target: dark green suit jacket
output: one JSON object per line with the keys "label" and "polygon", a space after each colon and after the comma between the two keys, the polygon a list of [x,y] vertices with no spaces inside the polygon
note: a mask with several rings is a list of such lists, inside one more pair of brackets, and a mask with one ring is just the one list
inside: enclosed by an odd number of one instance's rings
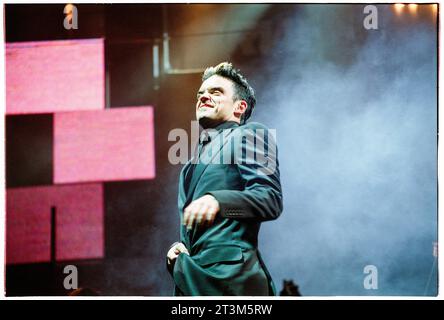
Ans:
{"label": "dark green suit jacket", "polygon": [[[258,123],[250,123],[240,126],[234,122],[226,122],[217,127],[217,131],[205,146],[200,158],[195,155],[182,169],[179,180],[178,206],[181,224],[180,228],[180,241],[184,243],[191,255],[181,253],[170,271],[175,281],[175,295],[210,296],[234,295],[249,296],[276,295],[274,285],[258,251],[258,234],[261,222],[278,218],[282,211],[282,196],[275,140],[266,127]],[[193,201],[206,194],[212,194],[219,202],[220,210],[212,226],[189,229],[182,225],[183,209]],[[199,158],[199,163],[193,164]]]}

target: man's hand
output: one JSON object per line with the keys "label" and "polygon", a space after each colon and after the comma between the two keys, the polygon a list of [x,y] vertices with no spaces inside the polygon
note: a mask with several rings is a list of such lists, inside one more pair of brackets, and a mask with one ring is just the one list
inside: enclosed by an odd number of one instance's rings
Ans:
{"label": "man's hand", "polygon": [[190,203],[184,210],[184,215],[183,224],[187,226],[187,229],[191,229],[196,223],[196,226],[201,226],[205,224],[210,225],[214,222],[216,215],[220,211],[219,203],[216,198],[211,195],[205,195]]}
{"label": "man's hand", "polygon": [[177,258],[180,253],[184,253],[188,255],[189,255],[189,253],[184,244],[179,242],[177,243],[171,247],[167,254],[167,261],[168,265],[170,265],[174,264]]}

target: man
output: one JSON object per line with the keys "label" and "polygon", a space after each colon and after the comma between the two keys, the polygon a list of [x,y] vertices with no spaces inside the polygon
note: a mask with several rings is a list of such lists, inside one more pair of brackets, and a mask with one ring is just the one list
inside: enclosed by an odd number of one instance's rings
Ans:
{"label": "man", "polygon": [[258,234],[261,222],[278,218],[282,211],[282,196],[276,150],[273,138],[268,134],[270,130],[258,123],[246,123],[255,105],[254,91],[243,76],[229,63],[224,62],[214,67],[207,68],[203,75],[203,82],[197,94],[196,116],[206,135],[201,135],[198,152],[182,169],[179,180],[179,196],[178,203],[181,223],[180,241],[173,244],[167,254],[167,266],[175,281],[175,295],[208,295],[212,296],[233,295],[250,296],[277,295],[274,285],[258,251]]}

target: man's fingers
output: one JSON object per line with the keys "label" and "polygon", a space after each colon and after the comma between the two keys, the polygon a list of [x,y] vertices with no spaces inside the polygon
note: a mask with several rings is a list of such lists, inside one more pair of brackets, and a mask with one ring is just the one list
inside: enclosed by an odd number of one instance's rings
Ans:
{"label": "man's fingers", "polygon": [[217,210],[218,210],[217,207],[211,207],[208,211],[205,217],[206,218],[205,221],[207,225],[212,225],[216,216]]}
{"label": "man's fingers", "polygon": [[192,217],[194,209],[194,204],[193,202],[185,208],[184,213],[184,219],[183,223],[188,229],[189,223],[190,225],[190,220],[192,220]]}
{"label": "man's fingers", "polygon": [[179,253],[176,253],[175,250],[170,250],[167,255],[167,257],[170,261],[174,261],[177,257]]}
{"label": "man's fingers", "polygon": [[191,229],[194,219],[195,210],[193,205],[192,207],[189,211],[189,214],[188,219],[186,223],[186,225],[187,229]]}
{"label": "man's fingers", "polygon": [[197,203],[193,202],[184,210],[184,219],[183,224],[188,227],[187,228],[191,225],[192,225],[194,218],[194,213],[196,210],[196,204]]}
{"label": "man's fingers", "polygon": [[203,220],[204,220],[207,213],[210,208],[209,207],[207,204],[203,204],[200,208],[200,209],[196,216],[196,223],[198,226],[202,224]]}
{"label": "man's fingers", "polygon": [[205,225],[206,220],[206,216],[209,210],[210,210],[210,206],[206,203],[201,203],[199,207],[199,209],[195,215],[195,226],[197,227],[201,227]]}
{"label": "man's fingers", "polygon": [[187,249],[183,243],[181,243],[177,245],[177,249],[179,252],[180,253],[184,253],[189,255],[189,253]]}
{"label": "man's fingers", "polygon": [[188,225],[189,221],[190,218],[192,213],[193,203],[190,204],[190,205],[185,208],[184,213],[183,223],[186,227]]}
{"label": "man's fingers", "polygon": [[184,210],[183,223],[187,228],[189,230],[195,226],[193,225],[200,226],[209,225],[213,224],[216,215],[219,210],[219,205],[217,201],[212,196],[206,195],[190,203]]}
{"label": "man's fingers", "polygon": [[177,259],[177,258],[180,253],[184,253],[189,255],[189,253],[184,244],[182,243],[180,243],[171,248],[167,254],[167,256],[170,262],[172,262]]}
{"label": "man's fingers", "polygon": [[205,222],[207,226],[209,226],[213,224],[216,216],[220,209],[218,201],[213,198],[215,197],[210,196],[211,200],[209,202],[209,208],[206,213],[205,218]]}
{"label": "man's fingers", "polygon": [[200,211],[203,204],[198,202],[193,202],[190,206],[190,213],[187,224],[187,228],[190,229],[194,226],[193,225],[197,219],[197,217]]}

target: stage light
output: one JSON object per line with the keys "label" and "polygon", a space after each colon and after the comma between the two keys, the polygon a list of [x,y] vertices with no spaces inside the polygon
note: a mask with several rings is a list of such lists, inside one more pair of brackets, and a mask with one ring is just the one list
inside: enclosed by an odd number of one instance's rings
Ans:
{"label": "stage light", "polygon": [[405,4],[400,3],[396,3],[395,5],[394,3],[394,8],[396,13],[399,14],[400,14],[405,6]]}
{"label": "stage light", "polygon": [[70,3],[69,3],[65,5],[66,10],[72,11],[73,5]]}
{"label": "stage light", "polygon": [[433,12],[433,13],[437,13],[438,9],[438,5],[437,4],[433,4],[431,5]]}
{"label": "stage light", "polygon": [[408,8],[410,12],[410,13],[415,14],[416,14],[418,8],[418,4],[408,4]]}
{"label": "stage light", "polygon": [[65,5],[64,12],[65,13],[71,18],[72,18],[72,15],[74,6],[71,4],[69,3]]}

